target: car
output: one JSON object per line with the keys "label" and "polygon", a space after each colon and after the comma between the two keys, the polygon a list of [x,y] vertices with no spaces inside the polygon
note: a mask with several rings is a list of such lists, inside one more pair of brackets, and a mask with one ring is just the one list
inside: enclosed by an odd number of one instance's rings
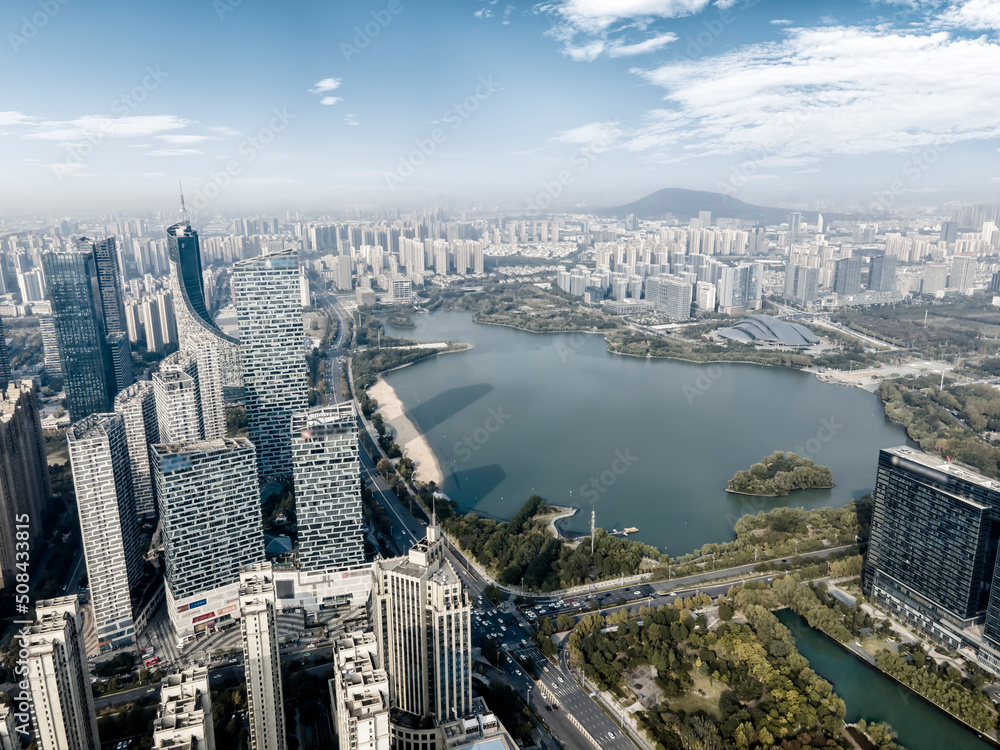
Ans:
{"label": "car", "polygon": [[609,731],[608,734],[609,739],[613,739],[612,740],[616,739],[616,736],[614,732]]}
{"label": "car", "polygon": [[550,712],[552,711],[552,707],[548,704],[546,704],[545,707],[546,711]]}
{"label": "car", "polygon": [[557,704],[553,703],[552,705],[552,709],[557,712],[559,708]]}
{"label": "car", "polygon": [[306,658],[312,656],[312,652],[306,652],[303,656]]}
{"label": "car", "polygon": [[515,670],[516,675],[518,676],[522,676],[522,672],[519,670]]}
{"label": "car", "polygon": [[563,678],[564,677],[560,677],[562,676],[558,677],[558,681],[561,683],[563,683],[565,682]]}

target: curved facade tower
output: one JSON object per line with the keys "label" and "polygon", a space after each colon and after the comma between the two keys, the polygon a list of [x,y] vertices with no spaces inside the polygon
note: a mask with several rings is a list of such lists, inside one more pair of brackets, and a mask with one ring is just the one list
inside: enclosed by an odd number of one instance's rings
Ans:
{"label": "curved facade tower", "polygon": [[238,340],[222,332],[214,323],[208,313],[202,282],[202,268],[198,235],[186,220],[170,226],[167,230],[171,288],[173,295],[180,351],[196,353],[205,349],[214,349],[217,353],[222,386],[227,398],[242,396],[243,383],[239,344]]}

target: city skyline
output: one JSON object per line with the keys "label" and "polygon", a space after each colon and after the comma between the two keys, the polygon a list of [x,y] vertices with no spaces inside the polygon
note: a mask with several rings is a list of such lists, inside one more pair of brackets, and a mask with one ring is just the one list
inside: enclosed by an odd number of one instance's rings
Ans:
{"label": "city skyline", "polygon": [[[166,208],[162,196],[183,179],[192,207],[211,212],[238,208],[327,210],[336,206],[420,208],[445,203],[529,208],[537,195],[558,192],[553,205],[565,209],[619,205],[666,186],[721,191],[758,203],[872,203],[878,193],[893,193],[893,207],[995,197],[1000,190],[994,159],[1000,134],[992,116],[1000,97],[994,71],[1000,61],[1000,13],[986,0],[912,3],[853,0],[832,7],[772,0],[679,0],[511,2],[443,2],[416,8],[401,0],[342,8],[307,4],[293,12],[232,2],[182,2],[131,13],[115,0],[84,9],[58,3],[48,12],[31,3],[11,3],[0,10],[1,50],[10,70],[0,117],[0,194],[9,212],[60,211]],[[89,40],[109,34],[115,38],[114,52],[97,51]],[[56,100],[46,96],[58,80],[64,94]],[[265,43],[273,54],[255,53]]]}

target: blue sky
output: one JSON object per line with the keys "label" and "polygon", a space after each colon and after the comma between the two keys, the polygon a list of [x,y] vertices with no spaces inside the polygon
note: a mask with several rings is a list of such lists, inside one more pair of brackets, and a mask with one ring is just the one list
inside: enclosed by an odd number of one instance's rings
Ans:
{"label": "blue sky", "polygon": [[176,180],[208,210],[336,209],[345,206],[528,206],[543,200],[561,208],[618,204],[665,186],[720,190],[750,201],[823,206],[852,201],[895,207],[963,200],[995,200],[1000,192],[1000,1],[913,2],[725,0],[480,0],[275,3],[262,0],[178,0],[153,4],[102,0],[5,0],[0,9],[0,200],[9,211],[111,210],[173,206]]}

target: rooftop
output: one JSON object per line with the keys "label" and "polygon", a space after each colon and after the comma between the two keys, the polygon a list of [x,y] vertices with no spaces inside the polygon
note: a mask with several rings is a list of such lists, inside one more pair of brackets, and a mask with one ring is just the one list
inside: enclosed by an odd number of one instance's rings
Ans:
{"label": "rooftop", "polygon": [[963,466],[953,461],[941,458],[907,446],[883,449],[885,453],[902,458],[919,465],[958,479],[977,485],[995,492],[1000,492],[1000,482],[988,478],[968,467]]}

